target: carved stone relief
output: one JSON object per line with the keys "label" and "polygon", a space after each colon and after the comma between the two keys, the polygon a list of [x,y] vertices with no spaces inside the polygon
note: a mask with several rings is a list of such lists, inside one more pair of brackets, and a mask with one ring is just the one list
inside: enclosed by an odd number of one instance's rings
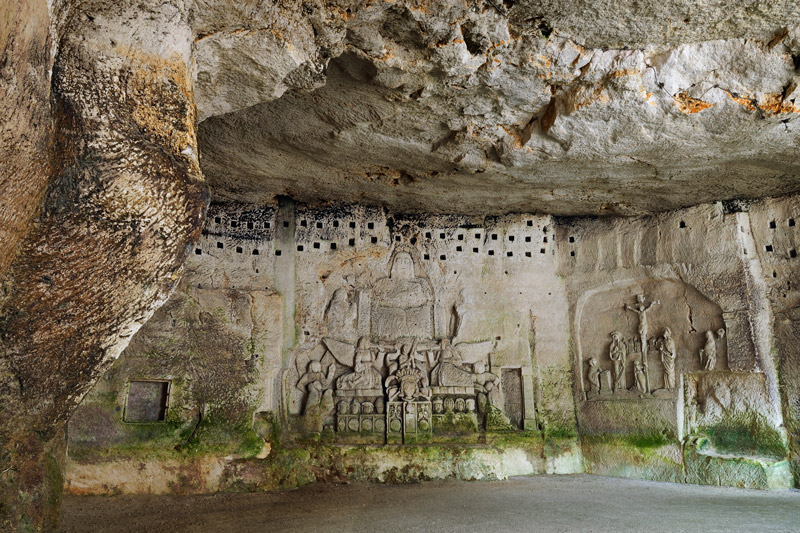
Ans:
{"label": "carved stone relief", "polygon": [[579,339],[581,358],[586,362],[581,364],[583,400],[622,399],[673,398],[677,396],[678,376],[689,372],[719,370],[723,358],[727,364],[727,347],[719,341],[725,338],[724,320],[720,308],[692,288],[672,280],[648,280],[619,289],[596,293],[585,301]]}
{"label": "carved stone relief", "polygon": [[[336,287],[329,295],[321,319],[328,334],[310,348],[296,350],[294,357],[298,379],[294,388],[302,395],[295,397],[289,411],[303,421],[294,426],[305,432],[321,432],[328,426],[341,437],[349,436],[375,441],[407,443],[428,437],[436,432],[446,433],[453,428],[492,429],[510,429],[521,426],[523,418],[521,373],[512,399],[521,404],[513,407],[517,421],[513,426],[504,412],[507,407],[499,368],[492,369],[492,354],[497,341],[452,342],[461,329],[463,314],[458,300],[449,306],[445,337],[435,338],[434,310],[436,303],[433,287],[410,247],[398,244],[389,258],[386,275],[370,283]],[[352,341],[357,333],[361,334],[356,343]]]}

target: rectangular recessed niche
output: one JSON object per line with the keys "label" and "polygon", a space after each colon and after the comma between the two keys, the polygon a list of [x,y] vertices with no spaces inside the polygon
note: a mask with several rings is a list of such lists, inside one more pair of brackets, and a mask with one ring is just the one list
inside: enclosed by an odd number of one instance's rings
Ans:
{"label": "rectangular recessed niche", "polygon": [[769,252],[773,252],[773,246],[771,245],[766,245],[765,247],[765,251]]}
{"label": "rectangular recessed niche", "polygon": [[440,233],[439,236],[440,239],[444,239],[445,237],[445,233]]}
{"label": "rectangular recessed niche", "polygon": [[570,236],[568,240],[569,243],[574,243],[575,241],[575,240],[574,236]]}
{"label": "rectangular recessed niche", "polygon": [[202,252],[200,248],[196,248],[195,250],[195,254],[197,255],[201,255]]}
{"label": "rectangular recessed niche", "polygon": [[243,251],[242,247],[238,247],[237,245],[236,249],[236,253],[242,253]]}
{"label": "rectangular recessed niche", "polygon": [[776,229],[776,222],[777,221],[773,220],[769,222],[769,228],[772,229]]}
{"label": "rectangular recessed niche", "polygon": [[214,220],[214,222],[218,224],[221,223],[221,218],[219,217],[215,217]]}
{"label": "rectangular recessed niche", "polygon": [[330,249],[332,250],[336,250],[337,248],[337,244],[335,242],[331,242],[333,243],[330,243]]}
{"label": "rectangular recessed niche", "polygon": [[322,229],[323,225],[321,222],[317,222],[316,224],[316,228],[318,229]]}
{"label": "rectangular recessed niche", "polygon": [[145,380],[129,381],[123,420],[127,422],[161,422],[166,420],[170,385],[170,381]]}
{"label": "rectangular recessed niche", "polygon": [[356,227],[356,223],[354,221],[350,221],[352,222],[349,222],[349,226],[352,230],[353,229]]}
{"label": "rectangular recessed niche", "polygon": [[528,220],[527,222],[527,226],[531,227],[532,225],[533,227],[533,222],[532,220]]}
{"label": "rectangular recessed niche", "polygon": [[462,247],[461,246],[457,246],[456,249],[456,251],[460,252],[462,251]]}
{"label": "rectangular recessed niche", "polygon": [[223,249],[224,246],[222,242],[217,242],[217,248],[219,249]]}
{"label": "rectangular recessed niche", "polygon": [[320,247],[320,243],[318,242],[314,242],[313,244],[313,248],[315,249],[319,249]]}
{"label": "rectangular recessed niche", "polygon": [[791,217],[788,221],[788,226],[792,227],[795,226],[795,220],[792,218]]}
{"label": "rectangular recessed niche", "polygon": [[257,249],[253,249],[252,254],[253,255],[259,255],[259,250]]}
{"label": "rectangular recessed niche", "polygon": [[354,238],[350,238],[348,241],[349,246],[355,246],[355,240]]}
{"label": "rectangular recessed niche", "polygon": [[523,382],[521,373],[521,369],[511,369],[503,368],[501,371],[501,385],[503,392],[504,406],[504,410],[513,426],[519,429],[523,428],[524,414],[523,391]]}
{"label": "rectangular recessed niche", "polygon": [[478,250],[480,249],[476,248],[471,249],[473,250],[473,253],[477,253],[480,251]]}
{"label": "rectangular recessed niche", "polygon": [[306,227],[307,225],[307,221],[305,220],[301,220],[300,222],[300,226],[302,227]]}
{"label": "rectangular recessed niche", "polygon": [[797,253],[795,249],[791,249],[789,252],[789,254],[791,258],[795,258],[797,257]]}
{"label": "rectangular recessed niche", "polygon": [[231,221],[230,224],[232,228],[234,228],[238,227],[238,221]]}
{"label": "rectangular recessed niche", "polygon": [[372,238],[371,236],[371,240],[370,238],[372,244],[374,244],[378,242],[378,241],[377,237],[373,236]]}
{"label": "rectangular recessed niche", "polygon": [[254,229],[254,223],[252,222],[247,222],[247,229]]}
{"label": "rectangular recessed niche", "polygon": [[265,229],[269,229],[271,226],[270,222],[264,222],[264,227]]}
{"label": "rectangular recessed niche", "polygon": [[333,227],[339,227],[339,222],[338,220],[334,220],[333,223]]}
{"label": "rectangular recessed niche", "polygon": [[526,236],[525,238],[525,242],[528,243],[530,243],[532,239],[531,238],[530,236]]}
{"label": "rectangular recessed niche", "polygon": [[367,225],[368,229],[374,229],[374,224],[373,222],[369,222]]}

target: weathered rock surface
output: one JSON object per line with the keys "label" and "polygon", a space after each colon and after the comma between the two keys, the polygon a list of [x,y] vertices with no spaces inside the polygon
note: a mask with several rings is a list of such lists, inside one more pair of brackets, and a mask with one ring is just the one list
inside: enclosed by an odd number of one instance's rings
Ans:
{"label": "weathered rock surface", "polygon": [[[339,2],[235,3],[215,1],[122,3],[25,0],[0,7],[0,166],[0,273],[3,277],[0,364],[0,527],[52,529],[61,483],[62,427],[83,395],[176,286],[184,259],[199,235],[206,199],[201,167],[219,200],[269,204],[279,194],[310,202],[357,202],[388,207],[393,212],[461,213],[643,214],[713,201],[794,192],[800,188],[797,156],[800,49],[800,7],[789,1],[729,6],[714,1],[576,2]],[[763,417],[775,452],[784,446],[779,409],[785,410],[793,469],[798,470],[798,380],[793,349],[797,335],[794,231],[772,234],[715,204],[679,215],[709,231],[675,233],[676,215],[588,225],[561,220],[559,241],[576,234],[587,248],[562,247],[549,274],[569,278],[559,313],[546,318],[565,327],[536,347],[525,345],[535,324],[521,300],[514,302],[516,331],[501,335],[522,347],[501,346],[506,362],[525,354],[537,368],[536,421],[542,431],[573,431],[572,393],[580,403],[581,359],[568,360],[571,345],[564,310],[574,311],[582,295],[600,285],[673,280],[692,285],[719,305],[728,330],[719,358],[732,370],[764,375],[757,392],[723,378],[714,389],[748,390],[748,404]],[[198,296],[184,287],[187,301],[235,307],[237,351],[254,338],[246,314],[269,306],[253,301],[280,292],[281,319],[250,316],[249,321],[279,321],[281,366],[299,342],[295,312],[308,319],[326,299],[310,280],[326,276],[310,262],[296,270],[287,252],[264,288],[234,286],[225,275],[244,280],[256,266],[213,273],[210,285],[239,292]],[[710,411],[696,421],[716,446],[730,435],[725,417],[741,415],[735,401],[731,413]],[[797,198],[757,204],[754,217],[795,219]],[[686,431],[680,394],[669,393],[668,434]],[[262,384],[264,410],[277,406],[282,387]],[[669,475],[681,461],[664,445],[660,468]],[[385,261],[390,242],[382,242],[371,261]],[[488,284],[499,294],[514,287],[495,280]],[[439,266],[433,280],[449,280],[447,267]],[[752,479],[775,484],[757,467]],[[579,412],[578,428],[589,428],[586,412]],[[632,234],[631,246],[611,236]],[[302,281],[295,301],[295,274]],[[679,365],[679,373],[700,370]]]}
{"label": "weathered rock surface", "polygon": [[[656,15],[628,23],[618,22],[633,5],[556,6],[484,4],[381,3],[341,11],[308,7],[307,19],[318,37],[312,45],[307,26],[281,41],[272,33],[246,27],[208,36],[197,43],[198,101],[201,118],[200,139],[203,169],[220,198],[261,203],[280,193],[305,201],[364,201],[406,211],[490,213],[518,211],[564,214],[637,214],[677,208],[701,202],[784,193],[798,189],[796,152],[799,135],[794,118],[800,112],[797,67],[800,56],[796,6],[772,5],[757,15],[726,11],[723,24],[716,3],[687,6],[659,4]],[[586,13],[596,13],[597,21],[586,21]]]}
{"label": "weathered rock surface", "polygon": [[[133,334],[165,300],[177,282],[188,245],[198,235],[208,197],[196,158],[195,122],[191,94],[189,29],[178,21],[175,8],[164,6],[148,13],[127,12],[131,20],[125,31],[115,27],[113,34],[98,28],[104,13],[65,12],[52,81],[54,116],[58,135],[52,149],[53,177],[41,210],[16,252],[3,280],[0,368],[0,530],[54,529],[62,483],[59,463],[63,460],[63,426],[80,400],[108,363],[119,355]],[[35,203],[37,185],[18,199]],[[24,222],[28,209],[10,215]],[[14,247],[15,229],[5,246]],[[24,171],[10,180],[26,179]],[[25,171],[36,169],[35,159]],[[20,159],[32,154],[23,150]]]}

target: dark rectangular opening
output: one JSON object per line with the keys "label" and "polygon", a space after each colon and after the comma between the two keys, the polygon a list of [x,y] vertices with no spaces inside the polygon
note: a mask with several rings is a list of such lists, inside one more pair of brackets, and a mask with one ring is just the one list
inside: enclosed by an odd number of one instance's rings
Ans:
{"label": "dark rectangular opening", "polygon": [[523,388],[521,369],[517,368],[509,369],[505,368],[501,370],[501,387],[503,391],[504,410],[510,421],[517,428],[522,429],[524,417]]}
{"label": "dark rectangular opening", "polygon": [[138,380],[129,382],[124,415],[124,421],[129,422],[160,422],[166,420],[168,404],[170,381],[162,381]]}

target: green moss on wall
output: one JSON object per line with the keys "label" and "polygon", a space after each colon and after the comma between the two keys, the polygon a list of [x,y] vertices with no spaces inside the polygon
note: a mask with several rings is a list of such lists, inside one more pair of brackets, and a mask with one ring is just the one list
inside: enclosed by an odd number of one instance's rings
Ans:
{"label": "green moss on wall", "polygon": [[788,451],[783,435],[769,424],[768,420],[760,414],[751,412],[744,412],[726,416],[718,424],[699,428],[699,432],[707,436],[711,444],[718,452],[750,456],[761,456],[776,459],[787,457]]}

